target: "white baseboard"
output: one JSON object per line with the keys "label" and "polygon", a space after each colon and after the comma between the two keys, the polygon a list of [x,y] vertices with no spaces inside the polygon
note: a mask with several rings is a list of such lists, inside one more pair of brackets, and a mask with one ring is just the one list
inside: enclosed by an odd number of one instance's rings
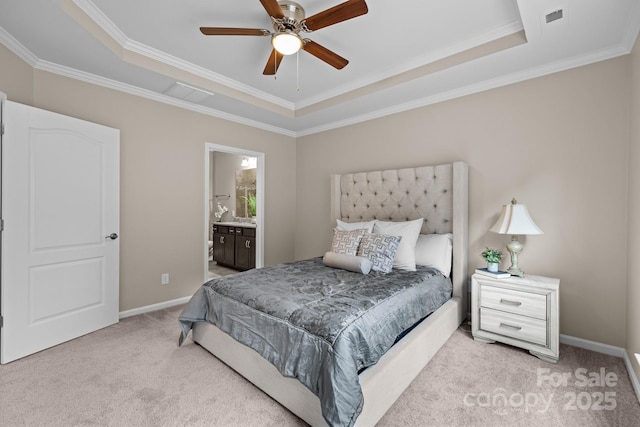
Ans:
{"label": "white baseboard", "polygon": [[572,346],[589,350],[600,353],[618,357],[623,358],[626,352],[623,348],[601,343],[588,340],[567,335],[560,334],[560,343],[566,344]]}
{"label": "white baseboard", "polygon": [[171,307],[182,304],[186,304],[190,300],[191,296],[185,297],[150,305],[128,310],[123,311],[119,313],[119,319],[155,311]]}
{"label": "white baseboard", "polygon": [[625,364],[627,368],[632,385],[635,391],[639,401],[640,403],[640,382],[638,378],[635,373],[632,363],[626,351],[625,350],[624,361],[625,359]]}
{"label": "white baseboard", "polygon": [[632,363],[625,349],[623,348],[587,340],[571,336],[560,334],[560,343],[582,348],[596,352],[613,356],[619,357],[624,359],[625,364],[631,383],[639,402],[640,402],[640,382],[633,368]]}

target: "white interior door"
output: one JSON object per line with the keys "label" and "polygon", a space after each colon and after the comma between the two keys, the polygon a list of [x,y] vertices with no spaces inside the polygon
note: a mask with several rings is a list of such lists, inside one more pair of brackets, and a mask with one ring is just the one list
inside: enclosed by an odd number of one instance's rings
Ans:
{"label": "white interior door", "polygon": [[3,323],[0,332],[0,363],[6,363],[118,322],[119,302],[119,192],[119,130],[5,100],[3,111],[5,130],[2,140],[1,211],[4,227],[2,233],[0,283],[0,307]]}

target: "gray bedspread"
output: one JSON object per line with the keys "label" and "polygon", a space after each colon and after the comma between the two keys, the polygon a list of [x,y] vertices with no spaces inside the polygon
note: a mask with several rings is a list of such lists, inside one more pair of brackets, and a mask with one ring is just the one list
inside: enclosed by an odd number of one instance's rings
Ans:
{"label": "gray bedspread", "polygon": [[398,335],[434,311],[451,297],[452,283],[433,268],[420,267],[414,272],[392,270],[389,274],[373,273],[366,275],[323,266],[321,257],[244,272],[209,281],[196,292],[178,319],[182,329],[181,344],[195,322],[210,322],[240,342],[252,348],[275,366],[284,376],[296,378],[320,399],[323,416],[330,426],[352,426],[364,405],[358,377],[358,371],[374,364],[394,343]]}

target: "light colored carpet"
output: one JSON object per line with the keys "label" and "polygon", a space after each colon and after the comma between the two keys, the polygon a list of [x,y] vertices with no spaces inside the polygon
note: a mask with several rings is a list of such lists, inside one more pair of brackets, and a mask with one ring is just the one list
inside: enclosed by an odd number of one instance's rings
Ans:
{"label": "light colored carpet", "polygon": [[[301,426],[305,424],[233,371],[190,340],[179,349],[176,342],[179,331],[176,320],[181,308],[177,307],[124,319],[116,325],[0,367],[0,426]],[[378,424],[386,426],[639,426],[640,405],[631,387],[623,361],[617,358],[562,345],[560,363],[554,365],[543,362],[524,351],[499,344],[484,344],[473,342],[466,324],[457,331]],[[584,369],[586,374],[609,373],[609,386],[577,386],[582,371],[576,369]],[[565,383],[557,381],[562,375],[571,376]]]}

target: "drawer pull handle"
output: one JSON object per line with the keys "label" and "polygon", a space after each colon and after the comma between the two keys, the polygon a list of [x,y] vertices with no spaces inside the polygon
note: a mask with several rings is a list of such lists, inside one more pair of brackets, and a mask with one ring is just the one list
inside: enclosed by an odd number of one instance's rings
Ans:
{"label": "drawer pull handle", "polygon": [[515,330],[520,330],[523,328],[519,326],[516,326],[500,322],[500,327],[503,327]]}
{"label": "drawer pull handle", "polygon": [[522,305],[522,302],[516,301],[514,301],[503,299],[501,297],[500,302],[501,303],[514,306],[518,306]]}

